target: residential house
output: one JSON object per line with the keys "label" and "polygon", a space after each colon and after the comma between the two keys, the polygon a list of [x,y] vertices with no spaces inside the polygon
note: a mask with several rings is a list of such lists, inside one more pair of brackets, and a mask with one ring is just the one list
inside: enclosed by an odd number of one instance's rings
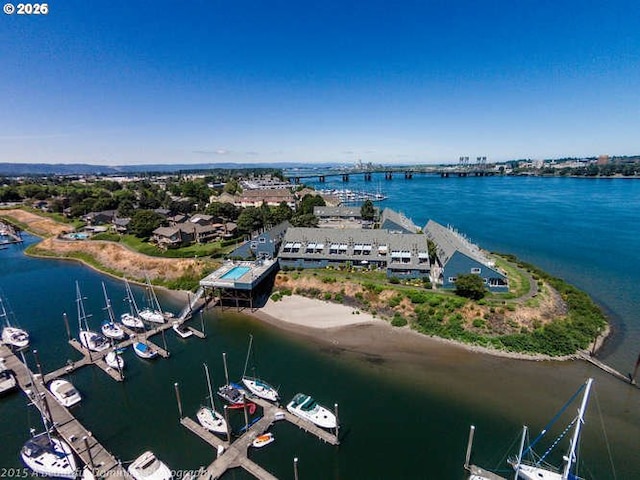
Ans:
{"label": "residential house", "polygon": [[412,221],[401,213],[395,211],[389,208],[385,208],[380,217],[380,229],[388,230],[394,233],[416,233],[420,230]]}
{"label": "residential house", "polygon": [[290,226],[289,222],[285,221],[268,230],[255,235],[249,240],[245,242],[230,253],[230,258],[239,258],[245,260],[255,259],[260,258],[265,259],[270,259],[275,258],[287,230]]}
{"label": "residential house", "polygon": [[497,292],[508,292],[508,277],[498,269],[495,264],[478,246],[473,244],[453,229],[442,225],[430,219],[425,228],[425,236],[436,245],[436,262],[432,269],[432,283],[440,285],[444,288],[455,288],[455,282],[458,275],[471,273],[481,276],[488,289]]}

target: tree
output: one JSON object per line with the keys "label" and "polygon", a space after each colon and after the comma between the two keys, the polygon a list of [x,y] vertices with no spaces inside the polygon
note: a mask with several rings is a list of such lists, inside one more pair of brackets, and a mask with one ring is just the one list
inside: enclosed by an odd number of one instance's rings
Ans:
{"label": "tree", "polygon": [[326,204],[324,200],[320,195],[316,195],[306,194],[302,199],[298,212],[300,215],[309,214],[313,215],[315,206],[325,206]]}
{"label": "tree", "polygon": [[368,199],[362,204],[361,209],[361,216],[363,220],[372,221],[374,220],[375,214],[375,208],[373,202]]}
{"label": "tree", "polygon": [[318,219],[315,215],[311,214],[303,214],[301,215],[297,215],[291,218],[290,222],[293,226],[298,227],[318,227]]}
{"label": "tree", "polygon": [[151,210],[137,210],[133,215],[127,229],[134,235],[140,238],[147,239],[151,236],[152,232],[161,225],[164,220],[163,216]]}
{"label": "tree", "polygon": [[455,284],[455,293],[459,296],[475,300],[479,300],[484,297],[487,292],[482,278],[476,274],[461,274],[457,276]]}
{"label": "tree", "polygon": [[239,232],[245,234],[250,234],[253,232],[258,230],[263,227],[263,220],[262,213],[260,209],[255,207],[246,207],[239,216],[237,222],[237,227]]}

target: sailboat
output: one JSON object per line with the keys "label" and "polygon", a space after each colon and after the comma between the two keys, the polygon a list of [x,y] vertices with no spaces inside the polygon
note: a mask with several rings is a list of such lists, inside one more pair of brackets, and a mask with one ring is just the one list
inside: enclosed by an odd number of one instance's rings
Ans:
{"label": "sailboat", "polygon": [[250,355],[252,346],[253,336],[250,335],[249,345],[242,378],[242,382],[252,394],[269,401],[276,402],[278,401],[279,397],[277,390],[273,387],[263,380],[254,376],[250,377],[246,375]]}
{"label": "sailboat", "polygon": [[125,363],[123,358],[115,351],[111,351],[103,358],[108,366],[115,369],[122,370]]}
{"label": "sailboat", "polygon": [[[508,460],[515,473],[514,479],[527,480],[580,480],[575,471],[577,457],[576,453],[579,445],[581,430],[585,422],[584,417],[589,397],[593,379],[589,378],[580,387],[537,437],[525,447],[529,429],[524,425],[518,455]],[[582,391],[582,400],[577,414],[542,456],[535,455],[533,449],[565,410],[578,396]],[[570,439],[567,453],[563,457],[564,466],[556,467],[545,462],[546,457],[560,442],[565,434],[569,433],[573,426],[573,432]],[[472,425],[470,433],[465,464],[465,468],[470,471],[469,480],[493,480],[501,478],[474,465],[469,465],[474,429]]]}
{"label": "sailboat", "polygon": [[144,329],[144,325],[143,321],[139,317],[139,313],[137,305],[129,284],[126,278],[124,278],[125,287],[126,293],[126,299],[129,304],[129,311],[122,314],[120,319],[122,324],[128,328],[137,329]]}
{"label": "sailboat", "polygon": [[154,291],[148,276],[146,276],[147,292],[147,307],[139,312],[139,316],[145,321],[153,323],[165,323],[165,316],[161,308],[157,297]]}
{"label": "sailboat", "polygon": [[235,383],[229,381],[229,377],[228,372],[226,358],[226,353],[223,353],[223,359],[225,374],[226,384],[218,388],[218,395],[232,406],[239,405],[244,405],[246,398],[246,392],[243,387]]}
{"label": "sailboat", "polygon": [[99,352],[108,349],[110,345],[107,339],[102,335],[92,331],[89,328],[87,320],[89,316],[87,315],[84,307],[83,298],[81,294],[78,282],[76,280],[77,306],[78,318],[79,338],[81,345],[89,350]]}
{"label": "sailboat", "polygon": [[204,363],[205,376],[206,376],[210,402],[210,406],[203,406],[197,411],[196,416],[200,424],[206,429],[215,433],[226,434],[228,430],[227,423],[222,415],[218,412],[215,409],[210,377],[208,367],[206,363]]}
{"label": "sailboat", "polygon": [[17,383],[16,378],[12,370],[8,369],[4,363],[4,359],[0,358],[0,395],[1,395],[14,389],[17,387]]}
{"label": "sailboat", "polygon": [[3,299],[0,296],[0,318],[4,324],[2,331],[2,342],[16,348],[23,348],[29,345],[29,335],[25,330],[12,325],[9,320],[9,316],[6,310]]}
{"label": "sailboat", "polygon": [[104,295],[105,301],[105,309],[108,315],[108,319],[102,324],[101,328],[102,334],[106,337],[114,339],[120,339],[124,338],[125,333],[123,329],[115,322],[115,318],[111,303],[106,291],[106,288],[104,282],[102,282],[102,287]]}
{"label": "sailboat", "polygon": [[[63,440],[54,434],[48,425],[46,416],[42,410],[39,410],[44,427],[44,432],[36,435],[34,429],[31,429],[31,437],[23,446],[20,452],[20,456],[24,464],[35,473],[39,476],[55,477],[75,479],[77,475],[77,468],[76,461],[70,446]],[[43,396],[41,401],[45,402],[45,407],[48,411],[47,401],[47,397]],[[33,379],[31,379],[31,383],[35,386]],[[36,392],[38,399],[41,396]]]}

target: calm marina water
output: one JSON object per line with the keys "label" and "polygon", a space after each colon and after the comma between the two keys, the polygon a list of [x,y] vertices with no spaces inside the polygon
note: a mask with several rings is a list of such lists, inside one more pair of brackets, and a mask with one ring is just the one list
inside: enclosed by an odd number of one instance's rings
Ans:
{"label": "calm marina water", "polygon": [[[341,351],[308,338],[281,331],[244,316],[210,310],[204,315],[208,339],[178,339],[170,331],[166,336],[171,359],[146,362],[125,351],[127,381],[120,385],[95,368],[84,368],[70,377],[86,398],[72,412],[117,456],[126,462],[151,448],[174,469],[196,469],[211,462],[216,453],[179,424],[172,383],[180,382],[185,412],[192,416],[207,395],[201,362],[208,362],[216,385],[224,381],[221,352],[227,352],[232,378],[242,374],[249,332],[254,335],[254,350],[260,375],[279,386],[285,402],[300,390],[313,395],[324,405],[339,403],[344,438],[341,447],[333,448],[285,423],[275,425],[276,442],[250,456],[280,479],[293,478],[292,458],[299,457],[300,479],[461,479],[469,424],[477,425],[474,459],[485,467],[501,466],[523,422],[539,431],[588,375],[597,380],[581,451],[585,478],[640,479],[640,459],[636,453],[640,429],[640,392],[582,362],[524,362],[476,354],[452,348],[439,348],[399,360]],[[640,204],[639,181],[519,178],[456,178],[416,177],[412,180],[396,179],[381,184],[389,199],[381,204],[404,212],[422,227],[430,217],[443,224],[451,224],[484,248],[515,254],[588,291],[610,313],[616,331],[602,358],[620,371],[630,371],[640,348],[639,300],[634,295],[640,282],[640,226],[636,219]],[[33,346],[38,349],[45,370],[53,370],[76,356],[66,343],[62,313],[67,312],[73,329],[77,328],[74,282],[79,281],[96,329],[104,316],[100,281],[105,282],[117,315],[125,310],[123,284],[72,262],[26,258],[18,245],[0,252],[0,285],[21,324],[32,332]],[[0,468],[20,467],[18,452],[32,425],[38,427],[39,417],[19,393],[0,398]],[[160,294],[162,305],[177,312],[183,305]],[[353,178],[346,188],[362,189],[373,185]],[[224,477],[237,479],[252,478],[238,469]],[[345,188],[341,181],[322,183],[323,187]],[[600,412],[606,429],[606,441],[601,428]],[[610,466],[609,449],[613,458],[615,477]],[[142,290],[134,289],[141,300]]]}

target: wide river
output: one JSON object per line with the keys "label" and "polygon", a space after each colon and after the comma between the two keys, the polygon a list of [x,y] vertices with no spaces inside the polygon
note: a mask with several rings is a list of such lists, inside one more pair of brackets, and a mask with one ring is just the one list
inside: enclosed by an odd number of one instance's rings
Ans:
{"label": "wide river", "polygon": [[[149,448],[175,470],[195,469],[212,461],[216,452],[179,425],[173,383],[180,382],[185,412],[190,416],[207,399],[202,363],[208,362],[215,384],[223,382],[222,351],[228,354],[231,377],[241,376],[249,334],[254,334],[254,352],[260,375],[279,386],[285,402],[299,391],[309,393],[326,405],[340,404],[343,444],[334,448],[286,423],[274,427],[276,442],[250,456],[280,479],[293,479],[293,457],[299,457],[299,479],[465,479],[463,464],[469,425],[477,425],[473,461],[488,468],[505,468],[504,457],[514,452],[522,424],[528,424],[533,435],[539,432],[587,377],[595,378],[579,459],[581,477],[604,479],[640,479],[640,457],[637,452],[640,435],[640,391],[583,362],[533,362],[512,360],[468,352],[453,347],[424,352],[423,356],[400,359],[345,352],[275,328],[248,317],[210,309],[204,318],[208,339],[179,340],[170,330],[165,337],[172,357],[148,363],[125,351],[127,380],[119,385],[96,368],[84,368],[70,377],[85,399],[72,412],[125,464]],[[512,253],[589,292],[608,314],[615,333],[599,357],[622,372],[630,372],[640,350],[640,301],[636,295],[640,281],[640,181],[521,178],[459,178],[419,177],[368,182],[352,177],[348,184],[327,181],[318,188],[382,189],[390,198],[380,204],[403,212],[421,227],[430,219],[453,226],[484,249]],[[56,368],[78,355],[66,344],[62,313],[67,312],[73,329],[76,325],[75,280],[79,281],[95,329],[104,317],[101,281],[105,283],[117,314],[125,311],[123,283],[72,262],[26,258],[18,245],[0,251],[0,287],[21,325],[29,329],[46,371]],[[39,416],[20,393],[0,397],[0,476],[9,476],[10,470],[21,466],[18,454],[32,427],[39,428]],[[164,308],[177,311],[183,306],[168,296],[159,295]],[[240,470],[234,470],[223,478],[252,478]],[[553,463],[561,462],[562,451],[547,457]],[[141,302],[144,292],[134,289]],[[38,240],[28,236],[27,244]]]}

